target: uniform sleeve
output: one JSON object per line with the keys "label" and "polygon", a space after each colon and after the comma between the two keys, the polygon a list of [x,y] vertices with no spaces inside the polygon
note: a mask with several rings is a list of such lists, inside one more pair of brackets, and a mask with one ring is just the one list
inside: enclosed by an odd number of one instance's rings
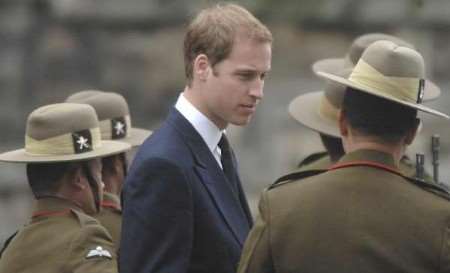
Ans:
{"label": "uniform sleeve", "polygon": [[190,188],[188,184],[188,178],[178,166],[164,159],[153,158],[137,165],[126,181],[123,193],[123,219],[119,265],[121,273],[168,273],[182,273],[187,272],[190,258],[193,240],[193,231],[192,198]]}
{"label": "uniform sleeve", "polygon": [[110,193],[105,192],[103,197],[102,207],[100,212],[93,216],[96,219],[106,228],[108,232],[111,236],[116,249],[118,250],[119,248],[121,230],[122,220],[122,213],[120,207],[121,207],[120,203],[120,199],[116,196]]}
{"label": "uniform sleeve", "polygon": [[262,195],[259,204],[259,215],[245,243],[238,269],[238,273],[262,273],[275,272],[272,260],[270,245],[270,220],[268,199],[267,196],[268,192],[266,190]]}
{"label": "uniform sleeve", "polygon": [[121,225],[122,219],[121,212],[116,210],[117,209],[107,207],[103,207],[101,212],[92,217],[96,218],[101,224],[101,225],[105,227],[112,238],[115,246],[115,249],[119,249],[120,238],[121,232]]}
{"label": "uniform sleeve", "polygon": [[67,261],[67,268],[66,272],[81,273],[92,273],[96,272],[109,273],[118,273],[117,259],[111,239],[111,238],[105,229],[98,224],[92,224],[82,227],[80,230],[77,237],[70,243]]}

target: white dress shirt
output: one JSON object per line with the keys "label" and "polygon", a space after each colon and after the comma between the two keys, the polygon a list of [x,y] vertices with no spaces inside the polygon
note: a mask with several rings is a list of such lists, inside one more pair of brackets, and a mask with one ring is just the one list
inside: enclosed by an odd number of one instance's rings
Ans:
{"label": "white dress shirt", "polygon": [[181,93],[178,98],[175,107],[191,124],[200,135],[204,141],[215,158],[220,167],[222,168],[221,161],[221,151],[219,146],[218,148],[218,144],[224,131],[225,130],[221,130],[192,104],[185,97],[183,93]]}

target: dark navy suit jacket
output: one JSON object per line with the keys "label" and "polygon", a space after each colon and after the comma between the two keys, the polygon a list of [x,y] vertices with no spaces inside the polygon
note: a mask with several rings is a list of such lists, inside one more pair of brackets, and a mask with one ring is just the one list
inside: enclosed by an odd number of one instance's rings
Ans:
{"label": "dark navy suit jacket", "polygon": [[238,177],[238,194],[234,193],[218,163],[204,141],[194,128],[176,109],[172,109],[167,119],[157,131],[144,142],[134,160],[124,186],[123,195],[123,221],[119,265],[120,273],[195,273],[232,273],[236,271],[242,248],[252,222],[249,208]]}

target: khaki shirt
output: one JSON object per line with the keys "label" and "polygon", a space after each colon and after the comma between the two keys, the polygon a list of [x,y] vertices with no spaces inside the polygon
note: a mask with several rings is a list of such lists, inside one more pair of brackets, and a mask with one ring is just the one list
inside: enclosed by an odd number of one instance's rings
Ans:
{"label": "khaki shirt", "polygon": [[[369,150],[360,150],[344,156],[338,163],[343,167],[298,180],[286,181],[275,185],[263,192],[259,206],[260,214],[245,244],[238,269],[238,273],[262,273],[269,272],[292,273],[296,272],[321,273],[325,272],[346,273],[413,272],[418,273],[441,272],[450,272],[450,204],[448,194],[432,192],[427,188],[411,182],[400,175],[391,156],[380,152]],[[375,166],[351,165],[355,162],[369,162]]]}
{"label": "khaki shirt", "polygon": [[[295,171],[316,170],[326,170],[334,164],[331,160],[329,155],[325,152],[321,152],[319,153],[315,153],[308,156],[303,160],[299,164],[299,168]],[[404,155],[401,159],[398,167],[402,174],[409,177],[416,177],[416,165],[412,162],[408,156]],[[435,183],[432,177],[426,171],[424,174],[424,181],[431,183]]]}
{"label": "khaki shirt", "polygon": [[38,200],[30,223],[23,227],[11,241],[5,250],[0,260],[0,273],[63,273],[68,272],[75,273],[88,273],[92,272],[113,273],[118,272],[116,256],[110,235],[95,219],[85,214],[74,204],[66,200],[55,198],[43,198]]}
{"label": "khaki shirt", "polygon": [[122,213],[121,207],[120,200],[117,196],[110,193],[105,192],[103,196],[103,201],[101,205],[101,212],[94,216],[103,226],[107,229],[111,236],[117,252],[119,248],[120,244]]}

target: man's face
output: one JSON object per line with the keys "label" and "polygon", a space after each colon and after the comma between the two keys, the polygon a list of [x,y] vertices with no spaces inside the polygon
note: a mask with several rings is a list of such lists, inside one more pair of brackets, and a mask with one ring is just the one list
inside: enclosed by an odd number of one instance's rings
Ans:
{"label": "man's face", "polygon": [[264,80],[271,67],[271,43],[263,43],[244,37],[238,37],[235,42],[229,57],[218,63],[212,68],[208,74],[202,96],[204,100],[204,114],[216,124],[221,129],[225,128],[229,123],[236,125],[246,125],[255,111],[258,103],[263,97]]}

